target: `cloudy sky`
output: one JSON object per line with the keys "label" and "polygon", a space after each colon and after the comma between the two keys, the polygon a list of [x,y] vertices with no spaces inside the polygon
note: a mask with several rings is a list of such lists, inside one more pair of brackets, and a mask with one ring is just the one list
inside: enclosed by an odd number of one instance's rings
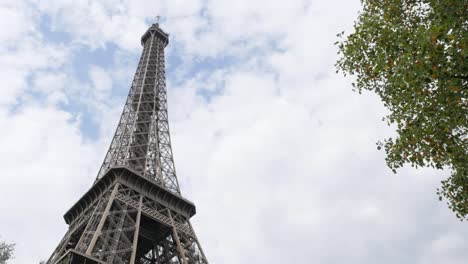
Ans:
{"label": "cloudy sky", "polygon": [[436,188],[448,172],[406,168],[394,175],[385,165],[383,152],[377,150],[375,143],[393,133],[381,120],[386,111],[375,95],[367,93],[360,95],[351,91],[351,79],[335,74],[336,49],[333,44],[339,31],[351,29],[360,7],[360,0],[241,0],[231,1],[209,0],[0,0],[0,182],[0,239],[16,243],[15,258],[9,263],[34,264],[49,256],[67,229],[61,216],[92,184],[112,137],[141,52],[140,37],[159,13],[162,26],[170,35],[167,57],[169,111],[175,161],[183,194],[196,203],[198,213],[193,219],[193,224],[210,262],[215,264],[264,263],[272,264],[345,263],[465,263],[468,258],[468,229],[466,223],[461,223],[436,196]]}

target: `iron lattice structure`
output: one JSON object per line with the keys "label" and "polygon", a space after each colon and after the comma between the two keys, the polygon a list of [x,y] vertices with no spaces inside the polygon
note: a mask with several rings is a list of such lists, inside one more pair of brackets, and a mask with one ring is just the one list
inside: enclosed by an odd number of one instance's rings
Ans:
{"label": "iron lattice structure", "polygon": [[119,264],[208,264],[189,219],[195,214],[195,207],[193,203],[185,199],[181,195],[175,171],[170,138],[167,109],[164,50],[168,43],[168,34],[161,30],[157,24],[153,24],[142,37],[143,50],[120,121],[108,152],[95,182],[91,188],[64,216],[69,229],[49,259],[47,264],[93,264],[98,263]]}

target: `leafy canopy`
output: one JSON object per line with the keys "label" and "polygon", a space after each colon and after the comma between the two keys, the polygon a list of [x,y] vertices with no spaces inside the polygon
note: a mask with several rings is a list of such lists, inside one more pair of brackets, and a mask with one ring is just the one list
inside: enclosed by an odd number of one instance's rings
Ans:
{"label": "leafy canopy", "polygon": [[354,33],[344,37],[344,32],[337,35],[341,38],[336,44],[339,49],[340,57],[336,64],[338,71],[356,76],[353,86],[357,91],[367,90],[375,92],[390,111],[383,119],[390,125],[396,125],[397,136],[377,143],[377,148],[385,148],[387,165],[395,172],[406,163],[414,167],[430,167],[441,169],[445,167],[451,169],[451,176],[443,181],[438,191],[439,199],[446,198],[449,206],[461,220],[468,219],[468,71],[467,59],[468,33],[468,0],[362,0],[363,9],[354,25]]}
{"label": "leafy canopy", "polygon": [[4,242],[0,242],[0,264],[6,264],[7,262],[12,256],[14,249],[14,244],[8,244]]}

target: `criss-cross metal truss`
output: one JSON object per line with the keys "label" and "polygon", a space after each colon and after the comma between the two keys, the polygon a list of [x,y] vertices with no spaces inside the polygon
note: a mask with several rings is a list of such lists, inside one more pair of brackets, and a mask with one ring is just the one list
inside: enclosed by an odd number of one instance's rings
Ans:
{"label": "criss-cross metal truss", "polygon": [[93,187],[63,216],[69,227],[67,232],[49,259],[47,264],[204,264],[208,264],[189,219],[196,213],[194,204],[182,197],[176,175],[171,147],[167,110],[164,50],[168,43],[168,35],[161,30],[157,24],[153,24],[142,37],[143,50],[122,115],[110,147]]}
{"label": "criss-cross metal truss", "polygon": [[171,146],[167,109],[164,49],[168,42],[167,35],[165,39],[160,30],[161,35],[155,34],[148,36],[144,43],[144,47],[120,121],[108,152],[98,175],[98,179],[104,175],[110,168],[117,166],[125,166],[131,168],[144,176],[157,182],[172,192],[180,193],[179,187],[176,175]]}

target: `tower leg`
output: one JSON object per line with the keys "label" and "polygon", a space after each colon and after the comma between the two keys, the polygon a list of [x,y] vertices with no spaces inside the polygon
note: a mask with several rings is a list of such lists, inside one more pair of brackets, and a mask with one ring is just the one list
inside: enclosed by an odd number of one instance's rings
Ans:
{"label": "tower leg", "polygon": [[87,248],[86,253],[87,255],[91,255],[98,238],[101,234],[102,229],[107,218],[109,214],[110,209],[115,198],[115,196],[118,190],[119,184],[117,183],[114,187],[112,192],[105,209],[104,210],[101,217],[98,225],[95,231],[93,231],[93,235],[91,240]]}
{"label": "tower leg", "polygon": [[135,264],[136,257],[137,251],[137,247],[139,235],[139,230],[141,217],[142,207],[143,196],[141,194],[140,196],[138,210],[135,226],[135,231],[133,239],[132,250],[130,264]]}

